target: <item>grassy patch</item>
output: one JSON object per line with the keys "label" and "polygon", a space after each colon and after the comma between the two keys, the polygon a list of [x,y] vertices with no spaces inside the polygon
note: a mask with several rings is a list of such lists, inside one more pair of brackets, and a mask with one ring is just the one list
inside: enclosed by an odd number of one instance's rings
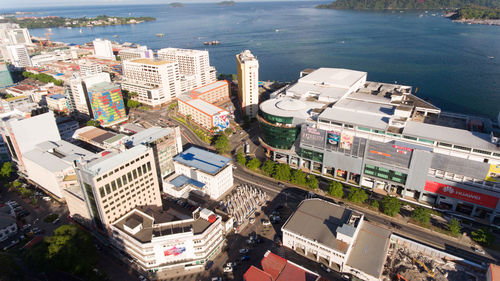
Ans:
{"label": "grassy patch", "polygon": [[58,214],[52,214],[48,215],[48,216],[44,218],[44,222],[49,223],[50,223],[56,220],[59,216]]}

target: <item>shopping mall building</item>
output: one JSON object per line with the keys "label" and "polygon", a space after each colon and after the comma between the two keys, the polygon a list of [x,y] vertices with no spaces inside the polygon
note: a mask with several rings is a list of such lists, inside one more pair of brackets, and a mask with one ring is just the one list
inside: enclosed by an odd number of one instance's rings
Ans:
{"label": "shopping mall building", "polygon": [[399,196],[405,200],[431,205],[488,223],[500,224],[500,152],[499,143],[500,129],[498,123],[486,118],[446,112],[412,94],[412,88],[408,86],[366,81],[367,73],[345,69],[322,68],[301,74],[301,79],[290,87],[272,94],[270,99],[261,103],[258,118],[261,130],[261,142],[272,160],[328,178],[335,179],[350,185],[359,186],[381,193]]}

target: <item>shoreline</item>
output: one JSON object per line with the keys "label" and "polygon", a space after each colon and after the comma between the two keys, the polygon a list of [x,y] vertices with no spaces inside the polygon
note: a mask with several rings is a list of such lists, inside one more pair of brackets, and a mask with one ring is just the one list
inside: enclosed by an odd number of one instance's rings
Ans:
{"label": "shoreline", "polygon": [[452,22],[457,23],[472,24],[491,25],[496,26],[500,26],[500,19],[454,19],[456,20],[452,20]]}

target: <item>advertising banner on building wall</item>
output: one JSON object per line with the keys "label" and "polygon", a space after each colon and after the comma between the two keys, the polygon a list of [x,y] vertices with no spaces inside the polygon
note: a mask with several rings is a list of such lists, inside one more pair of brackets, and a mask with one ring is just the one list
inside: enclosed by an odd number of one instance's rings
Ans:
{"label": "advertising banner on building wall", "polygon": [[496,208],[499,198],[492,196],[468,190],[461,188],[440,183],[432,181],[426,181],[424,190],[445,196],[454,198],[486,207],[494,209]]}
{"label": "advertising banner on building wall", "polygon": [[486,181],[495,182],[500,182],[500,165],[497,165],[491,164],[488,172],[485,179]]}
{"label": "advertising banner on building wall", "polygon": [[177,247],[175,246],[165,251],[164,252],[164,256],[168,257],[169,256],[176,256],[180,255],[186,251],[186,248],[184,247]]}
{"label": "advertising banner on building wall", "polygon": [[341,133],[337,131],[328,131],[327,134],[327,142],[329,145],[336,146],[340,143],[340,139]]}
{"label": "advertising banner on building wall", "polygon": [[344,131],[341,135],[340,144],[341,148],[348,150],[350,150],[352,146],[354,140],[354,136],[345,132]]}
{"label": "advertising banner on building wall", "polygon": [[306,125],[304,125],[301,130],[301,143],[320,148],[323,148],[325,144],[326,131],[317,129]]}

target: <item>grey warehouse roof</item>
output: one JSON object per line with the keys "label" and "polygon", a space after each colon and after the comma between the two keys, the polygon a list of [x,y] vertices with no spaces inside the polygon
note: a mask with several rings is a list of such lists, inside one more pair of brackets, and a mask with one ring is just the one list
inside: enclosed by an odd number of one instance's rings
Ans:
{"label": "grey warehouse roof", "polygon": [[348,219],[353,212],[349,209],[320,199],[309,199],[301,202],[294,214],[288,220],[283,227],[283,229],[317,242],[343,253],[346,253],[348,248],[348,244],[336,238],[336,233],[338,229],[345,230],[344,234],[348,235],[350,229],[342,229],[342,225],[347,222]]}
{"label": "grey warehouse roof", "polygon": [[173,133],[173,130],[170,128],[150,127],[152,128],[145,129],[141,128],[142,130],[131,136],[127,139],[126,143],[131,145],[134,146],[145,143],[152,142],[156,140],[169,135]]}
{"label": "grey warehouse roof", "polygon": [[362,224],[356,240],[353,245],[352,249],[346,264],[352,267],[377,278],[379,278],[382,273],[383,268],[386,258],[389,246],[391,232],[388,230],[371,224],[367,222],[363,222]]}
{"label": "grey warehouse roof", "polygon": [[231,159],[212,152],[206,151],[196,147],[192,147],[182,152],[173,159],[180,163],[200,170],[206,173],[213,174],[217,173],[226,167],[231,161]]}

